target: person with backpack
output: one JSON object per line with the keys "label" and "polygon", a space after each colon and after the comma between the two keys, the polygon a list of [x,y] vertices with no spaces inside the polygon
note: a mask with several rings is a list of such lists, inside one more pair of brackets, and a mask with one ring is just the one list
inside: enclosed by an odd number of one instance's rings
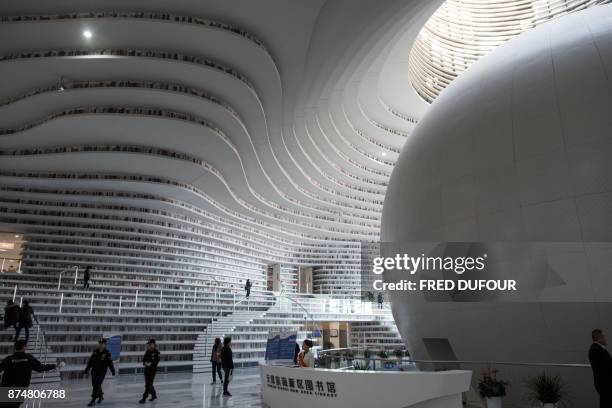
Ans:
{"label": "person with backpack", "polygon": [[4,309],[4,328],[13,327],[16,333],[18,329],[17,326],[19,319],[20,307],[12,300],[8,300],[6,305]]}
{"label": "person with backpack", "polygon": [[226,336],[223,341],[223,347],[221,351],[221,362],[223,369],[224,373],[223,390],[223,396],[232,397],[231,393],[229,393],[228,388],[229,382],[234,368],[233,357],[233,353],[231,347],[230,348],[231,338]]}
{"label": "person with backpack", "polygon": [[220,338],[215,338],[211,353],[210,361],[212,364],[212,374],[213,380],[211,384],[212,385],[216,384],[216,376],[218,375],[220,382],[223,382],[223,377],[221,371],[222,362],[221,358],[221,354],[222,346]]}
{"label": "person with backpack", "polygon": [[93,406],[96,402],[101,403],[103,399],[102,383],[103,383],[107,370],[110,369],[112,375],[115,376],[115,371],[110,351],[106,349],[107,340],[103,338],[99,340],[98,345],[91,354],[84,372],[86,375],[91,369],[92,375],[91,374],[92,391],[91,400],[88,406]]}
{"label": "person with backpack", "polygon": [[249,298],[252,285],[249,278],[246,282],[245,284],[246,298]]}
{"label": "person with backpack", "polygon": [[15,340],[16,342],[18,339],[22,329],[25,329],[25,340],[27,344],[29,337],[29,330],[33,325],[33,319],[36,320],[33,309],[32,308],[27,300],[23,300],[23,304],[19,311],[19,315],[18,324],[16,329]]}

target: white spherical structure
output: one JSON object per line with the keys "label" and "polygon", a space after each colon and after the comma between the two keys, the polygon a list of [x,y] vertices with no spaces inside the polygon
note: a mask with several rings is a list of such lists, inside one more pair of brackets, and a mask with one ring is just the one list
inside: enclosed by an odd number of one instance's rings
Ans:
{"label": "white spherical structure", "polygon": [[[434,339],[447,339],[457,360],[565,363],[586,363],[591,330],[597,326],[612,332],[612,138],[612,6],[597,6],[544,24],[517,37],[479,61],[450,85],[432,105],[404,146],[389,183],[383,211],[381,242],[421,241],[496,242],[567,242],[569,250],[548,260],[563,282],[546,291],[546,301],[515,303],[491,302],[427,302],[406,292],[389,293],[398,327],[415,357],[426,360],[436,353]],[[594,406],[596,398],[589,369],[552,368],[546,371],[560,372],[570,385],[574,406]],[[510,398],[517,400],[523,395],[522,381],[527,374],[542,370],[501,366],[506,378],[514,380]],[[404,276],[385,272],[385,280],[394,281]]]}

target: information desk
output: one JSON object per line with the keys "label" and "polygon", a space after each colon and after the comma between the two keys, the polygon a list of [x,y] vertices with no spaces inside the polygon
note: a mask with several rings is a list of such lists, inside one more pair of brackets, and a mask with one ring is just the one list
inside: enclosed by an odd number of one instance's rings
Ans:
{"label": "information desk", "polygon": [[461,394],[469,389],[472,375],[472,371],[456,370],[435,372],[365,371],[326,369],[294,368],[285,366],[261,365],[260,369],[263,400],[271,408],[310,408],[314,407],[347,408],[404,408],[408,407],[419,408],[462,408]]}

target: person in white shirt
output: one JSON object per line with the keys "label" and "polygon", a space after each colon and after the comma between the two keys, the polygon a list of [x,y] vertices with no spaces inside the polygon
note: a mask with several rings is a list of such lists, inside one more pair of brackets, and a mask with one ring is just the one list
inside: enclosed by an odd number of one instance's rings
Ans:
{"label": "person in white shirt", "polygon": [[308,339],[304,339],[302,346],[302,350],[298,356],[298,365],[303,368],[314,368],[315,359],[313,354],[310,350],[313,346],[312,341]]}

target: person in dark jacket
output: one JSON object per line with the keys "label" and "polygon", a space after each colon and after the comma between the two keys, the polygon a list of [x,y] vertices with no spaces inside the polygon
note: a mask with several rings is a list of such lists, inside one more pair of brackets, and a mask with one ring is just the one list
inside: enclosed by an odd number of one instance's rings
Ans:
{"label": "person in dark jacket", "polygon": [[18,329],[17,326],[19,319],[20,307],[16,304],[15,304],[13,300],[8,300],[6,305],[4,309],[4,328],[13,327],[16,334]]}
{"label": "person in dark jacket", "polygon": [[593,342],[589,350],[589,361],[591,365],[593,373],[595,389],[600,394],[600,408],[612,408],[612,358],[607,350],[607,335],[600,329],[596,329],[592,331],[592,338]]}
{"label": "person in dark jacket", "polygon": [[223,343],[223,347],[221,351],[221,357],[222,365],[224,373],[223,390],[223,396],[231,396],[228,390],[228,386],[231,374],[234,368],[233,359],[233,355],[231,347],[230,348],[231,338],[229,337],[225,337]]}
{"label": "person in dark jacket", "polygon": [[383,295],[381,292],[379,292],[377,298],[378,307],[379,309],[383,309],[383,304],[384,300]]}
{"label": "person in dark jacket", "polygon": [[249,279],[248,278],[245,284],[246,298],[249,298],[252,285],[252,284]]}
{"label": "person in dark jacket", "polygon": [[[29,387],[31,379],[32,371],[42,372],[52,370],[56,368],[56,364],[43,364],[34,357],[27,353],[27,342],[24,340],[19,340],[15,342],[15,353],[3,359],[0,365],[0,372],[4,372],[0,386],[3,387]],[[3,407],[19,407],[23,402],[6,402],[0,405]]]}
{"label": "person in dark jacket", "polygon": [[298,365],[298,357],[301,350],[301,349],[298,343],[296,341],[294,349],[294,357],[293,361],[295,365]]}
{"label": "person in dark jacket", "polygon": [[221,371],[221,354],[222,346],[220,338],[215,338],[215,340],[212,348],[211,353],[210,361],[212,365],[212,376],[213,380],[211,384],[212,385],[216,384],[216,376],[218,375],[220,382],[223,382],[223,377]]}
{"label": "person in dark jacket", "polygon": [[151,395],[150,401],[157,399],[156,391],[153,385],[157,367],[160,360],[160,353],[157,349],[155,339],[150,339],[147,343],[147,349],[144,355],[143,360],[145,383],[145,389],[142,398],[138,403],[145,403],[148,395]]}
{"label": "person in dark jacket", "polygon": [[92,398],[88,406],[93,406],[96,402],[101,403],[104,398],[103,397],[102,384],[108,368],[110,370],[112,375],[115,376],[115,371],[111,354],[106,348],[107,339],[100,339],[97,348],[92,353],[85,368],[84,373],[87,374],[91,368],[92,373],[91,377],[92,389]]}
{"label": "person in dark jacket", "polygon": [[87,266],[84,272],[83,285],[83,289],[85,289],[89,288],[89,283],[91,275],[90,269],[91,271],[91,266]]}
{"label": "person in dark jacket", "polygon": [[29,339],[29,330],[33,325],[33,318],[36,319],[34,312],[32,308],[27,300],[23,300],[23,304],[19,311],[19,319],[18,324],[16,329],[15,340],[16,342],[18,339],[22,329],[25,329],[25,341],[27,342]]}

